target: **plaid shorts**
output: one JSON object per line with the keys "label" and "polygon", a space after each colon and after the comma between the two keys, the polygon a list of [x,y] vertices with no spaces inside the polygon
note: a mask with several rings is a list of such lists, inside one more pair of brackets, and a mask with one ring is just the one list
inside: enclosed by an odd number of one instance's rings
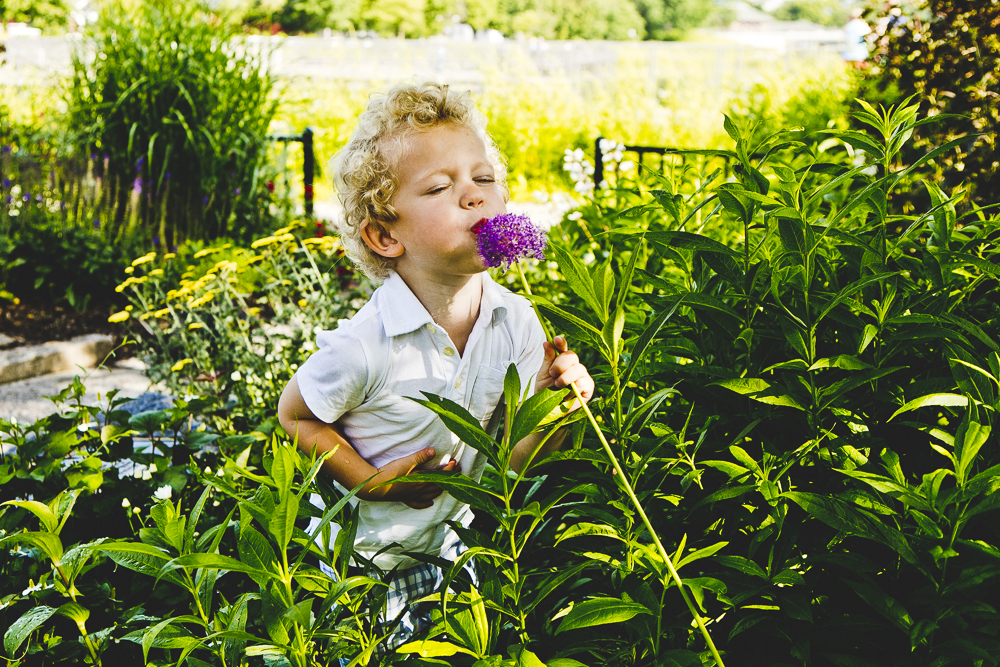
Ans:
{"label": "plaid shorts", "polygon": [[[428,629],[431,625],[431,611],[435,604],[431,602],[413,604],[418,600],[431,594],[440,587],[444,580],[443,572],[435,565],[423,563],[412,567],[398,570],[384,582],[390,586],[387,593],[385,610],[380,616],[379,621],[393,620],[401,616],[399,625],[383,644],[376,648],[376,655],[381,656],[396,649],[417,633]],[[467,548],[459,541],[454,546],[440,555],[446,560],[455,561]],[[471,577],[475,584],[477,579],[470,560],[463,568]],[[320,562],[320,569],[333,579],[336,575],[330,567]],[[345,667],[350,661],[346,659],[340,659],[341,667]]]}

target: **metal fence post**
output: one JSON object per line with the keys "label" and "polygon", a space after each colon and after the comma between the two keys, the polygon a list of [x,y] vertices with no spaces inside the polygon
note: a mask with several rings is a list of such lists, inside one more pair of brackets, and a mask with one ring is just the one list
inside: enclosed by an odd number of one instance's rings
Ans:
{"label": "metal fence post", "polygon": [[305,209],[305,214],[310,217],[313,217],[314,207],[314,168],[313,131],[307,127],[302,134],[302,139],[304,157],[303,162]]}
{"label": "metal fence post", "polygon": [[594,181],[595,189],[600,187],[600,184],[603,179],[603,157],[601,148],[602,136],[598,136],[595,142],[594,148],[595,162]]}

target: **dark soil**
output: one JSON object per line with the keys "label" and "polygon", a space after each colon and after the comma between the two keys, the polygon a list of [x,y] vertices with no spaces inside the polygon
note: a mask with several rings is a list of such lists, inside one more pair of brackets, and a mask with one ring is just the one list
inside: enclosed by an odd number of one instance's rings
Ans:
{"label": "dark soil", "polygon": [[118,340],[122,339],[126,332],[123,325],[108,322],[108,318],[115,310],[113,306],[76,311],[71,308],[58,306],[47,306],[39,307],[24,302],[17,304],[3,303],[0,307],[0,332],[22,344],[36,344],[51,341],[67,340],[77,336],[94,333],[111,334]]}

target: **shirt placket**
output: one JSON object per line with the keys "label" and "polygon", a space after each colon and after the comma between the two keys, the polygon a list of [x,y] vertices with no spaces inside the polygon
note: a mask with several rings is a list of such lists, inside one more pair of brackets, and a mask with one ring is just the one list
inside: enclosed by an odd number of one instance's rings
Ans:
{"label": "shirt placket", "polygon": [[426,327],[431,334],[436,348],[441,355],[441,361],[445,376],[449,381],[448,398],[463,405],[462,397],[466,388],[468,364],[459,355],[453,343],[445,331],[434,323],[427,323]]}

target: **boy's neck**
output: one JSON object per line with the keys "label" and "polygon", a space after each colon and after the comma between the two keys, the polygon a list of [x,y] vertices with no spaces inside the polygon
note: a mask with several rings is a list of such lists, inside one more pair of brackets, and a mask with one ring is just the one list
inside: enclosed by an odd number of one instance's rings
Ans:
{"label": "boy's neck", "polygon": [[457,348],[459,355],[464,355],[465,348],[479,315],[482,298],[483,280],[482,273],[463,276],[442,276],[412,275],[413,272],[402,270],[398,266],[397,272],[437,324],[444,328]]}

